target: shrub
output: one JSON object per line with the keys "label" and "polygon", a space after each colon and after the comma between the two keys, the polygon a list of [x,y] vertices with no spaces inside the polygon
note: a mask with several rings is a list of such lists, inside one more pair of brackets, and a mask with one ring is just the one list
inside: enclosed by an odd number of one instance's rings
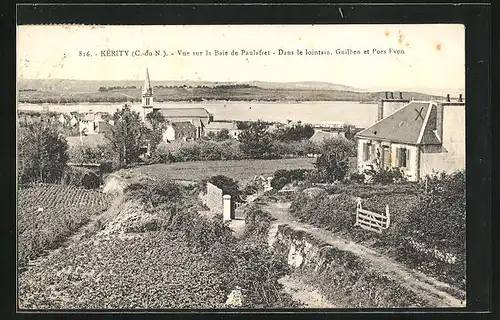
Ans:
{"label": "shrub", "polygon": [[261,241],[267,239],[267,235],[272,218],[270,214],[262,209],[256,205],[251,204],[245,211],[245,225],[244,236],[247,237],[255,236],[256,240]]}
{"label": "shrub", "polygon": [[289,170],[283,169],[278,169],[274,174],[272,182],[271,180],[271,185],[274,189],[279,190],[289,183],[296,181],[303,181],[308,179],[309,175],[314,170],[304,169],[293,169]]}
{"label": "shrub", "polygon": [[322,155],[316,160],[315,167],[320,177],[325,181],[343,180],[350,168],[350,160],[356,153],[356,147],[355,143],[344,138],[336,137],[329,139],[325,139],[321,144],[320,148]]}
{"label": "shrub", "polygon": [[112,157],[111,149],[106,145],[99,145],[93,148],[88,146],[77,145],[70,148],[69,151],[69,157],[70,161],[80,164],[85,163],[94,163],[109,162],[113,160],[113,155]]}
{"label": "shrub", "polygon": [[134,183],[126,187],[124,191],[130,198],[137,198],[150,207],[157,207],[161,205],[166,206],[171,206],[175,205],[179,202],[181,202],[182,194],[181,187],[173,181],[165,181],[161,182],[154,181],[150,182],[145,182]]}
{"label": "shrub", "polygon": [[359,183],[363,183],[365,180],[365,175],[361,173],[353,172],[352,174],[351,172],[350,179],[351,181]]}
{"label": "shrub", "polygon": [[390,168],[390,169],[368,170],[365,173],[371,177],[371,181],[375,183],[389,184],[390,183],[397,183],[407,181],[407,179],[402,171],[397,168]]}
{"label": "shrub", "polygon": [[288,155],[295,156],[305,156],[308,154],[314,154],[319,153],[319,149],[317,145],[308,140],[290,141],[276,141],[276,140],[272,142],[272,153],[277,157],[283,157]]}
{"label": "shrub", "polygon": [[451,174],[435,174],[427,177],[427,190],[423,194],[409,216],[409,221],[407,225],[408,235],[412,236],[415,240],[424,242],[429,246],[434,247],[463,256],[465,255],[466,223],[466,183],[464,171],[458,171]]}
{"label": "shrub", "polygon": [[249,195],[256,194],[256,193],[264,191],[264,182],[260,180],[256,179],[255,179],[248,182],[243,189],[242,194],[245,195]]}
{"label": "shrub", "polygon": [[78,167],[67,166],[64,171],[61,181],[64,184],[68,185],[72,185],[80,187],[83,187],[87,189],[95,189],[100,187],[102,181],[100,177],[97,173],[92,170],[86,168]]}

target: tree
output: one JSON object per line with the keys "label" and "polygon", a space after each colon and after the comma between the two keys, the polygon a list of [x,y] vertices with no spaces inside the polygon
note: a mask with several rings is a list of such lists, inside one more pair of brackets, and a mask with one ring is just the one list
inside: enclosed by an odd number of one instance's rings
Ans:
{"label": "tree", "polygon": [[282,127],[277,130],[274,135],[277,140],[285,142],[305,140],[308,139],[314,135],[314,129],[310,124],[303,125],[299,123],[299,124],[293,126],[287,127]]}
{"label": "tree", "polygon": [[356,147],[355,143],[342,137],[333,137],[335,138],[325,139],[322,143],[320,149],[322,153],[315,163],[315,168],[320,177],[324,180],[328,181],[343,180],[349,171],[350,163],[350,159],[356,155]]}
{"label": "tree", "polygon": [[148,130],[141,121],[138,113],[131,111],[130,107],[126,103],[121,110],[116,111],[113,116],[114,126],[111,131],[109,138],[114,155],[117,157],[119,166],[123,167],[138,160],[140,155],[143,153],[143,147],[146,145],[148,137]]}
{"label": "tree", "polygon": [[215,135],[215,139],[218,141],[221,141],[226,140],[230,138],[229,134],[229,130],[225,128],[223,128]]}
{"label": "tree", "polygon": [[146,117],[151,125],[151,130],[149,130],[149,140],[151,152],[155,151],[158,145],[163,139],[163,132],[166,128],[167,123],[165,117],[161,113],[157,112],[148,113]]}
{"label": "tree", "polygon": [[18,142],[19,148],[19,174],[22,182],[45,182],[52,183],[58,181],[62,176],[68,160],[68,145],[64,136],[60,134],[56,128],[46,123],[35,123],[27,126],[20,129],[20,137]]}
{"label": "tree", "polygon": [[91,147],[82,145],[78,145],[70,148],[69,150],[69,154],[71,162],[81,163],[100,163],[112,160],[112,154],[109,145],[98,145],[95,147]]}
{"label": "tree", "polygon": [[272,148],[272,140],[270,134],[267,130],[269,126],[264,122],[259,120],[259,121],[250,123],[247,129],[243,130],[239,136],[239,141],[241,142],[240,147],[243,153],[253,158],[264,158],[269,155]]}

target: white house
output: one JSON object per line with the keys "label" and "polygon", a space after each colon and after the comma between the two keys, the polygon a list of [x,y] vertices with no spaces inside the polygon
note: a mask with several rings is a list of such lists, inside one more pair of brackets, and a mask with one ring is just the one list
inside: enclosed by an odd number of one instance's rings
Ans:
{"label": "white house", "polygon": [[459,100],[453,102],[449,100],[443,102],[429,101],[412,101],[389,114],[371,126],[356,134],[358,145],[358,169],[361,173],[368,168],[378,169],[383,168],[400,168],[410,181],[417,181],[426,175],[436,171],[450,172],[465,168],[465,103],[460,95]]}
{"label": "white house", "polygon": [[215,133],[216,134],[225,129],[228,131],[230,137],[236,139],[238,139],[238,137],[241,132],[241,130],[239,130],[237,126],[236,121],[213,121],[209,123],[208,123],[206,127],[205,128],[205,135],[207,135],[211,132]]}
{"label": "white house", "polygon": [[178,140],[195,140],[197,137],[197,129],[189,120],[184,122],[173,122],[168,125],[163,133],[163,141],[168,142]]}

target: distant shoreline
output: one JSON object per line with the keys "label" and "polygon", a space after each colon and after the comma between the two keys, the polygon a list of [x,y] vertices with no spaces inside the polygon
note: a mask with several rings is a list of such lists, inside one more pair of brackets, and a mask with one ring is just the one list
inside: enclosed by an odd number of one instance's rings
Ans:
{"label": "distant shoreline", "polygon": [[[242,104],[246,103],[265,104],[302,104],[315,103],[319,104],[324,103],[349,103],[372,104],[376,104],[379,102],[377,101],[342,100],[275,100],[271,101],[267,100],[230,100],[213,99],[209,100],[196,101],[188,100],[171,100],[155,101],[155,103],[162,104],[194,104],[192,105],[207,103],[214,104],[212,103],[223,104],[225,103],[230,104]],[[139,105],[141,101],[131,101],[113,102],[105,101],[65,102],[61,103],[55,102],[33,102],[17,101],[18,105],[57,105],[61,106],[90,105],[109,105],[126,104]]]}

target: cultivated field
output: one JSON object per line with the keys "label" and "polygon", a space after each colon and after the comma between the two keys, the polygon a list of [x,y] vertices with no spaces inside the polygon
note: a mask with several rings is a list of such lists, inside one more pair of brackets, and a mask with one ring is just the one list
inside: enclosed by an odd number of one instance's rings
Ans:
{"label": "cultivated field", "polygon": [[83,189],[71,186],[66,186],[47,184],[41,184],[21,188],[18,193],[18,208],[17,217],[18,239],[18,263],[22,268],[29,260],[35,258],[45,250],[52,249],[56,247],[77,229],[88,222],[90,218],[106,209],[110,201],[110,197],[98,191]]}
{"label": "cultivated field", "polygon": [[[216,274],[216,266],[201,252],[193,252],[190,247],[190,243],[174,234],[154,232],[136,237],[122,239],[114,237],[108,240],[91,239],[79,242],[50,256],[42,265],[32,267],[21,276],[19,284],[20,298],[19,304],[22,309],[95,308],[212,308],[221,307],[226,298],[219,287],[223,278]],[[47,272],[48,268],[54,272]]]}
{"label": "cultivated field", "polygon": [[142,166],[131,169],[118,171],[117,174],[121,175],[138,173],[147,175],[153,178],[160,179],[168,179],[193,181],[197,182],[215,175],[225,175],[242,183],[246,182],[252,179],[257,175],[272,176],[277,169],[312,169],[315,158],[295,158],[293,159],[261,160],[250,159],[246,160],[201,161],[183,162],[168,164],[158,164]]}

